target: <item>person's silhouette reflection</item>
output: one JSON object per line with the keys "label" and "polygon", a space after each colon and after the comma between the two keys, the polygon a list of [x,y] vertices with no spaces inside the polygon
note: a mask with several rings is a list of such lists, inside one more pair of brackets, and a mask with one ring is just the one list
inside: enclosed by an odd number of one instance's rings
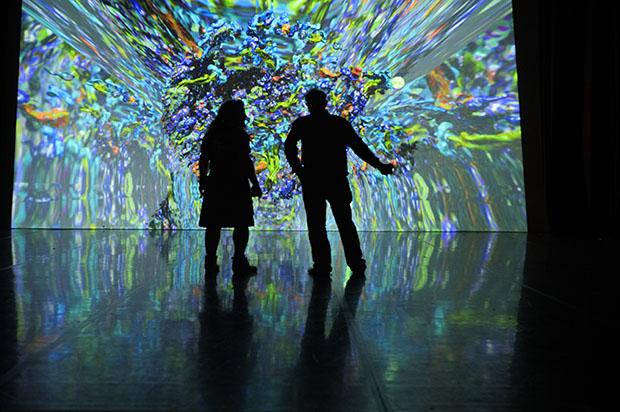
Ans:
{"label": "person's silhouette reflection", "polygon": [[253,343],[253,321],[248,311],[248,305],[246,291],[250,275],[237,273],[233,275],[233,301],[231,310],[224,310],[218,296],[216,276],[205,276],[205,282],[203,311],[200,316],[200,336],[199,340],[200,360],[200,374],[204,388],[205,406],[210,410],[225,410],[236,411],[245,409],[245,391],[248,380],[256,360]]}
{"label": "person's silhouette reflection", "polygon": [[[350,203],[353,199],[347,176],[347,148],[351,148],[359,157],[385,175],[393,173],[393,165],[382,162],[375,156],[346,119],[329,113],[327,109],[327,95],[316,88],[306,93],[305,100],[311,115],[300,117],[294,121],[285,142],[285,155],[293,171],[301,180],[303,197],[313,261],[313,266],[309,271],[309,275],[328,275],[331,271],[331,252],[326,230],[326,204],[329,203],[341,237],[347,264],[355,274],[363,274],[366,268],[356,228],[352,218]],[[301,161],[298,156],[297,142],[301,142]]]}
{"label": "person's silhouette reflection", "polygon": [[250,154],[250,138],[245,129],[245,110],[242,100],[231,100],[222,104],[215,118],[209,126],[201,145],[201,152],[199,162],[199,176],[200,191],[203,197],[199,226],[206,228],[205,237],[206,256],[205,261],[205,269],[211,272],[218,272],[217,258],[216,254],[222,227],[234,227],[233,238],[234,245],[233,268],[235,272],[256,272],[256,267],[249,264],[245,254],[249,236],[248,226],[254,226],[252,196],[258,197],[262,195]]}
{"label": "person's silhouette reflection", "polygon": [[326,315],[331,295],[331,285],[329,280],[318,278],[314,280],[304,334],[302,339],[298,373],[299,385],[298,390],[297,409],[304,410],[331,410],[346,409],[346,396],[343,389],[345,368],[350,347],[349,325],[354,319],[360,297],[366,278],[362,276],[352,276],[347,282],[342,300],[328,336],[325,336]]}

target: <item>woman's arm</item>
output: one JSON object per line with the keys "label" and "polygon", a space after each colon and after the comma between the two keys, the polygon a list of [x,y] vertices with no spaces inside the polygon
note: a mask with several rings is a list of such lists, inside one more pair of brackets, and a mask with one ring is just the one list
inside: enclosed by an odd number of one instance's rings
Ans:
{"label": "woman's arm", "polygon": [[252,184],[253,185],[258,185],[259,183],[256,175],[255,168],[252,158],[248,156],[248,168],[247,166],[248,177]]}
{"label": "woman's arm", "polygon": [[208,145],[207,139],[208,140],[206,133],[202,141],[199,162],[199,185],[200,193],[204,194],[206,187],[207,177],[209,169],[209,162],[210,164]]}
{"label": "woman's arm", "polygon": [[256,174],[254,163],[250,153],[249,138],[248,135],[247,144],[245,149],[247,154],[247,175],[252,185],[251,190],[251,195],[257,197],[262,197],[262,191],[259,184]]}

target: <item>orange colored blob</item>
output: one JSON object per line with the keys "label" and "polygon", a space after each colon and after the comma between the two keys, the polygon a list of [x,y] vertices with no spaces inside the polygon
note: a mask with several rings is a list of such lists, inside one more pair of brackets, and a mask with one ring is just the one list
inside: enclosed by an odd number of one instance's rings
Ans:
{"label": "orange colored blob", "polygon": [[202,51],[196,43],[191,35],[174,17],[171,13],[167,12],[163,12],[156,6],[155,6],[151,0],[148,0],[148,4],[153,11],[163,22],[169,30],[176,34],[181,41],[186,45],[199,57],[202,55]]}
{"label": "orange colored blob", "polygon": [[437,67],[427,74],[426,79],[431,90],[436,100],[437,105],[445,109],[450,109],[454,107],[451,96],[450,82],[446,77],[441,67]]}
{"label": "orange colored blob", "polygon": [[256,165],[255,170],[256,173],[259,173],[267,169],[267,163],[264,161],[258,161],[260,162]]}
{"label": "orange colored blob", "polygon": [[496,80],[496,76],[497,72],[496,70],[487,70],[486,75],[486,77],[490,84],[494,84]]}
{"label": "orange colored blob", "polygon": [[340,76],[340,73],[336,73],[332,71],[327,68],[324,67],[320,69],[319,72],[320,77],[326,78],[327,77],[332,78],[336,78]]}
{"label": "orange colored blob", "polygon": [[427,74],[427,81],[432,92],[437,99],[447,96],[450,92],[450,85],[448,80],[445,76],[443,71],[439,66]]}
{"label": "orange colored blob", "polygon": [[349,115],[352,111],[354,107],[352,107],[354,106],[350,103],[346,105],[341,112],[341,116],[344,117],[348,117]]}
{"label": "orange colored blob", "polygon": [[26,113],[33,118],[45,124],[48,124],[54,127],[65,127],[68,122],[69,113],[67,110],[60,108],[55,108],[45,112],[36,111],[33,105],[28,103],[23,105],[23,108]]}

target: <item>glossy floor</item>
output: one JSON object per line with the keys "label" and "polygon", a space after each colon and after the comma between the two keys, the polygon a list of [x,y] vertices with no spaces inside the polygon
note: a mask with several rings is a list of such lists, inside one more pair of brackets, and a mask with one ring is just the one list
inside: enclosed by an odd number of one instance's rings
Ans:
{"label": "glossy floor", "polygon": [[331,233],[335,266],[331,282],[314,281],[305,274],[311,260],[305,232],[252,232],[247,256],[259,267],[258,274],[250,279],[231,275],[232,238],[225,232],[220,249],[221,270],[215,279],[203,277],[203,232],[88,231],[16,230],[3,234],[1,275],[2,356],[0,394],[1,409],[275,410],[340,410],[363,411],[400,410],[513,410],[547,408],[551,405],[578,409],[589,407],[585,377],[578,378],[571,363],[583,361],[572,345],[561,341],[580,329],[569,324],[580,310],[568,295],[554,294],[549,288],[549,240],[520,234],[361,233],[361,240],[369,266],[365,280],[350,277],[336,233]]}

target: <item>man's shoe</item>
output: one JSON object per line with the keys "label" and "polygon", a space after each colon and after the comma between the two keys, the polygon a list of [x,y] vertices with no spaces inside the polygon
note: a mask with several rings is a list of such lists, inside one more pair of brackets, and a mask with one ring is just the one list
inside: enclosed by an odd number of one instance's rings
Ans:
{"label": "man's shoe", "polygon": [[232,259],[233,262],[232,265],[233,272],[237,273],[254,274],[257,272],[257,267],[250,265],[246,257],[244,256],[240,258],[234,257]]}

